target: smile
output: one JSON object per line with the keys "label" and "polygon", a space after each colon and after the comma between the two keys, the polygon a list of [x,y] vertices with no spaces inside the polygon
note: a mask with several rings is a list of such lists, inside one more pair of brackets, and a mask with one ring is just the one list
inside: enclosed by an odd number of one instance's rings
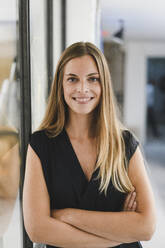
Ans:
{"label": "smile", "polygon": [[76,97],[78,98],[74,97],[72,99],[79,103],[87,103],[93,99],[95,97],[87,97],[81,98],[83,97]]}

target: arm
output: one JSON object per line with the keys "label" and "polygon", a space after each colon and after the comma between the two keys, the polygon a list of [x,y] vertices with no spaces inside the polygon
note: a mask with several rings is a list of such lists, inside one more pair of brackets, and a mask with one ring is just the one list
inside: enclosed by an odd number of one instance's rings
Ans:
{"label": "arm", "polygon": [[129,176],[135,188],[137,196],[136,200],[137,204],[136,212],[130,212],[126,211],[120,212],[107,212],[91,211],[76,209],[66,209],[64,214],[61,216],[61,220],[74,226],[80,229],[100,236],[108,239],[115,240],[122,243],[127,243],[134,242],[140,240],[149,240],[151,237],[155,229],[155,210],[153,196],[151,188],[144,165],[143,158],[140,151],[139,146],[130,161],[129,166]]}
{"label": "arm", "polygon": [[43,243],[55,246],[62,247],[83,248],[87,247],[90,248],[112,247],[121,243],[107,240],[109,239],[103,238],[98,236],[79,229],[66,223],[60,221],[51,217],[50,214],[50,201],[47,189],[42,170],[40,160],[36,154],[33,150],[29,144],[28,148],[26,162],[26,168],[24,185],[23,194],[23,212],[25,228],[30,238],[34,242],[39,243]]}

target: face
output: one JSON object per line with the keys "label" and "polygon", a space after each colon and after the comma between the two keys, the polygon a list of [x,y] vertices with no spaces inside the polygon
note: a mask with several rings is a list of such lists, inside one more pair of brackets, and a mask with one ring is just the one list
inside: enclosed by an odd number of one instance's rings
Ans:
{"label": "face", "polygon": [[71,113],[82,114],[87,114],[85,115],[92,113],[98,104],[100,100],[101,92],[100,77],[96,64],[94,60],[91,56],[87,55],[83,55],[85,56],[75,58],[71,60],[65,65],[64,70],[63,84],[64,98],[68,106],[70,114]]}

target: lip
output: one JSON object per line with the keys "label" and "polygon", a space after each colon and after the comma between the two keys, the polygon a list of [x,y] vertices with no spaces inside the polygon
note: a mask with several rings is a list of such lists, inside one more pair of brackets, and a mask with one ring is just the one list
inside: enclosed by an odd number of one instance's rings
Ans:
{"label": "lip", "polygon": [[85,104],[91,101],[91,99],[92,101],[94,97],[72,97],[72,99],[76,102],[80,104]]}

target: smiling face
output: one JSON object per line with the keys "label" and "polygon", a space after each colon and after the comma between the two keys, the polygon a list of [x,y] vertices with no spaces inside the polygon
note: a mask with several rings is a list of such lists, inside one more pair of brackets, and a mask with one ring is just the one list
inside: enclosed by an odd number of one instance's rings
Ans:
{"label": "smiling face", "polygon": [[64,67],[63,84],[64,97],[65,101],[68,105],[69,113],[84,114],[91,114],[98,104],[100,100],[101,92],[100,76],[95,62],[93,58],[89,55],[83,55],[85,56],[75,58],[70,60]]}

